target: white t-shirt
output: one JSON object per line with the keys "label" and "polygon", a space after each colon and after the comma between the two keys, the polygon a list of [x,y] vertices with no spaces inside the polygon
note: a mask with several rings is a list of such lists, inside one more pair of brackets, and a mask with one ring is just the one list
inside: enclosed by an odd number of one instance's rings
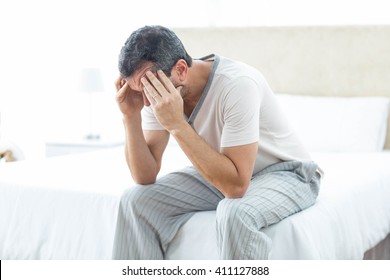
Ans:
{"label": "white t-shirt", "polygon": [[[290,160],[310,160],[310,156],[303,147],[300,141],[290,126],[286,118],[281,110],[273,93],[265,79],[259,71],[248,65],[219,56],[215,55],[212,69],[209,80],[199,101],[191,115],[187,120],[198,134],[216,151],[220,151],[222,147],[233,147],[258,142],[259,147],[254,169],[255,173],[274,163]],[[151,107],[145,107],[142,112],[142,125],[144,130],[164,130],[155,117]]]}

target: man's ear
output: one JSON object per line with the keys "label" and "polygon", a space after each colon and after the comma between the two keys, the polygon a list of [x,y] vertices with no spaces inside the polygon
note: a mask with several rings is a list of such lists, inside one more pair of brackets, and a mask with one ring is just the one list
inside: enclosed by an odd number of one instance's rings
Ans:
{"label": "man's ear", "polygon": [[185,60],[183,59],[181,59],[177,61],[172,70],[172,74],[175,73],[175,75],[180,79],[178,80],[183,81],[187,78],[188,72],[188,66]]}

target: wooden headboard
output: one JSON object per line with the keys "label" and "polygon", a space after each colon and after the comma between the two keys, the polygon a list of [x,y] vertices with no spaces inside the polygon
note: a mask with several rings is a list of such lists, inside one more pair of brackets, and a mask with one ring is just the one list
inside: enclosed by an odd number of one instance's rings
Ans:
{"label": "wooden headboard", "polygon": [[[267,79],[275,93],[281,93],[306,95],[351,97],[356,96],[385,96],[390,98],[390,26],[299,26],[295,27],[262,27],[236,28],[232,27],[216,28],[179,28],[173,29],[182,40],[187,50],[192,57],[200,57],[211,53],[215,53],[245,62],[259,69]],[[385,148],[390,150],[390,116],[389,115],[387,137]]]}

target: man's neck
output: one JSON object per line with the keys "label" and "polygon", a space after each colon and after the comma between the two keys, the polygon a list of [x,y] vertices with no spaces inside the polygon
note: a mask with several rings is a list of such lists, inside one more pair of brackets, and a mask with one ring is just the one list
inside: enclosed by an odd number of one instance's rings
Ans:
{"label": "man's neck", "polygon": [[202,95],[205,88],[208,82],[210,75],[213,63],[212,61],[208,61],[194,60],[192,65],[189,69],[188,86],[189,91],[183,98],[184,103],[186,106],[194,108]]}

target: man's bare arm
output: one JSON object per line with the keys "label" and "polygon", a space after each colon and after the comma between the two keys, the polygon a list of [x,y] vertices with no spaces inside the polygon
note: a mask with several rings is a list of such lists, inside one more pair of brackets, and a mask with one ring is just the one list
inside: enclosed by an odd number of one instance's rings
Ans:
{"label": "man's bare arm", "polygon": [[168,142],[169,137],[169,133],[165,131],[143,131],[141,123],[141,111],[144,106],[144,101],[145,99],[142,92],[133,91],[127,83],[122,77],[118,77],[116,84],[117,91],[116,100],[120,109],[123,114],[123,121],[125,129],[125,139],[126,137],[125,148],[126,160],[133,178],[136,183],[143,184],[149,184],[154,183],[161,166],[162,155]]}
{"label": "man's bare arm", "polygon": [[150,72],[146,72],[149,81],[143,77],[142,82],[145,87],[145,93],[152,106],[157,119],[176,140],[184,152],[202,176],[220,190],[226,197],[237,198],[243,196],[249,184],[252,174],[257,153],[258,142],[246,145],[227,148],[223,148],[220,152],[213,150],[191,127],[185,120],[183,116],[183,101],[179,92],[165,75],[162,71],[158,71],[158,78]]}
{"label": "man's bare arm", "polygon": [[239,198],[244,195],[249,185],[252,175],[258,147],[258,142],[254,143],[235,147],[223,148],[220,153],[214,150],[189,126],[183,126],[182,128],[175,130],[172,134],[183,150],[200,174],[223,193],[228,198]]}
{"label": "man's bare arm", "polygon": [[124,120],[126,139],[125,148],[126,160],[133,178],[136,183],[141,184],[151,184],[155,182],[161,167],[162,156],[169,139],[169,133],[166,131],[142,131],[141,125],[141,121],[128,120]]}

